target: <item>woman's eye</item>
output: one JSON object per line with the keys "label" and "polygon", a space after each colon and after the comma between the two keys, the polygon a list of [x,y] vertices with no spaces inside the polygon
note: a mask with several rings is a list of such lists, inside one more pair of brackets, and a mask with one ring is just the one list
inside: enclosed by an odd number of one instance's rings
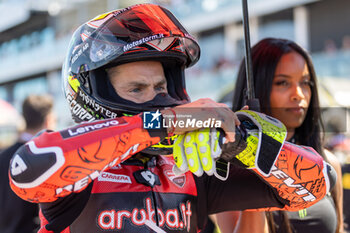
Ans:
{"label": "woman's eye", "polygon": [[289,83],[287,81],[283,80],[275,82],[275,85],[280,86],[281,86],[285,87],[289,85]]}
{"label": "woman's eye", "polygon": [[302,84],[300,85],[307,86],[311,87],[313,84],[313,82],[309,80],[304,80],[300,83]]}

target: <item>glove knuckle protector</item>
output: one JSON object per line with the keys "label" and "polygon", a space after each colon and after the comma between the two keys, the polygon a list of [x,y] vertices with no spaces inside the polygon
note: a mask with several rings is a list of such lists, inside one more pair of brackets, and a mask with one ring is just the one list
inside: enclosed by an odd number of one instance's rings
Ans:
{"label": "glove knuckle protector", "polygon": [[198,176],[200,176],[203,174],[203,170],[198,153],[196,143],[196,131],[192,132],[190,132],[186,134],[184,141],[185,153],[187,160],[188,165],[191,172]]}
{"label": "glove knuckle protector", "polygon": [[174,173],[176,174],[180,174],[185,172],[188,171],[188,167],[187,160],[185,155],[183,142],[185,135],[179,135],[174,142],[173,149],[173,157],[176,165],[174,168]]}
{"label": "glove knuckle protector", "polygon": [[246,141],[247,145],[243,151],[236,155],[234,160],[247,168],[256,168],[259,172],[265,176],[269,175],[274,164],[281,150],[287,134],[285,126],[278,120],[264,114],[247,110],[243,110],[236,113],[238,118],[243,126],[247,131]]}
{"label": "glove knuckle protector", "polygon": [[209,175],[213,175],[215,170],[215,159],[219,157],[222,151],[219,145],[219,132],[215,129],[211,129],[207,128],[187,133],[186,135],[182,135],[175,141],[173,154],[176,166],[173,170],[175,174],[183,173],[189,170],[197,176],[202,176],[205,171]]}

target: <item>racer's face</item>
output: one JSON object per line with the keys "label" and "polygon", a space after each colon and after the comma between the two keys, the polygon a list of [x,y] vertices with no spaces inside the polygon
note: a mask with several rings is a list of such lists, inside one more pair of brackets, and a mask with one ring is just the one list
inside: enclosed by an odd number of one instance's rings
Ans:
{"label": "racer's face", "polygon": [[137,62],[133,62],[120,65],[107,70],[110,81],[118,95],[124,99],[132,101],[136,103],[143,103],[153,99],[157,94],[162,93],[167,93],[167,83],[161,63],[156,61],[139,61]]}
{"label": "racer's face", "polygon": [[282,56],[276,68],[270,96],[271,115],[284,123],[287,128],[288,132],[293,134],[294,130],[302,124],[305,118],[309,106],[312,93],[311,92],[311,84],[309,71],[304,58],[296,52],[291,52]]}

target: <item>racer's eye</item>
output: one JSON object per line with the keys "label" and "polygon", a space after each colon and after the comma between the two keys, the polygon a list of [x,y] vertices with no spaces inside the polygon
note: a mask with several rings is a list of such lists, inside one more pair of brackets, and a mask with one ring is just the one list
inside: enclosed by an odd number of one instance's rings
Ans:
{"label": "racer's eye", "polygon": [[141,88],[134,88],[130,90],[130,92],[135,93],[140,93],[142,91]]}
{"label": "racer's eye", "polygon": [[166,92],[167,90],[166,86],[162,85],[161,86],[157,86],[155,87],[155,91],[160,92]]}

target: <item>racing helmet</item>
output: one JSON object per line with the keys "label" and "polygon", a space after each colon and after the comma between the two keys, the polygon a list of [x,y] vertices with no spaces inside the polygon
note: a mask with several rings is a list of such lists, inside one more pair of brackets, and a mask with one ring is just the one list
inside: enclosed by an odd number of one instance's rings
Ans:
{"label": "racing helmet", "polygon": [[[141,112],[170,107],[186,103],[190,101],[185,88],[184,69],[193,65],[199,60],[200,50],[198,43],[185,29],[170,11],[160,6],[152,4],[139,4],[122,9],[102,14],[82,25],[75,31],[72,37],[62,71],[64,93],[69,105],[73,120],[77,123],[137,114]],[[168,93],[159,94],[152,100],[139,104],[129,101],[118,96],[108,78],[106,70],[111,67],[126,63],[145,60],[160,61],[163,67],[167,82]]]}

